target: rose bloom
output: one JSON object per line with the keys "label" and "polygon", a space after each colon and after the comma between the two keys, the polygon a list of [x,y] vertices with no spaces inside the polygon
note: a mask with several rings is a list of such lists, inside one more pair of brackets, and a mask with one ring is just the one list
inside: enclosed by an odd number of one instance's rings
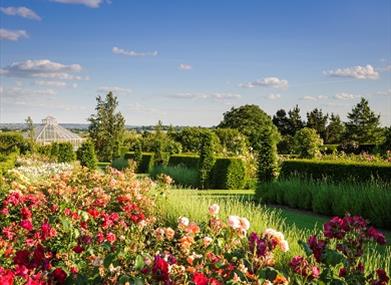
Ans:
{"label": "rose bloom", "polygon": [[196,234],[200,232],[200,228],[196,223],[192,222],[193,223],[190,223],[186,229],[186,231],[187,233]]}
{"label": "rose bloom", "polygon": [[211,204],[213,205],[209,206],[208,211],[209,209],[209,214],[213,216],[215,216],[219,214],[219,212],[220,208],[218,204]]}
{"label": "rose bloom", "polygon": [[184,228],[188,226],[189,224],[189,219],[186,217],[180,217],[178,220],[178,225],[180,228]]}
{"label": "rose bloom", "polygon": [[240,218],[240,226],[242,230],[247,231],[250,227],[250,223],[247,218]]}
{"label": "rose bloom", "polygon": [[228,225],[233,229],[239,229],[241,227],[240,218],[240,217],[232,215],[228,217]]}
{"label": "rose bloom", "polygon": [[213,239],[209,237],[204,237],[203,240],[203,244],[206,248],[208,246],[212,243]]}
{"label": "rose bloom", "polygon": [[279,245],[281,249],[281,251],[285,252],[289,251],[289,245],[287,241],[286,240],[282,240],[284,241],[281,241]]}
{"label": "rose bloom", "polygon": [[165,229],[165,234],[168,240],[172,240],[174,238],[175,234],[175,231],[171,228],[169,227]]}

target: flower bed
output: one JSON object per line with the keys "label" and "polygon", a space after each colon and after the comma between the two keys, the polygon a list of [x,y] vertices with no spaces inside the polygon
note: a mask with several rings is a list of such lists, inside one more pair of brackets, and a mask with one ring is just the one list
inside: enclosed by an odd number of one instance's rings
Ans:
{"label": "flower bed", "polygon": [[[269,228],[260,233],[249,232],[250,222],[247,218],[233,215],[223,220],[219,215],[219,205],[214,204],[204,211],[209,217],[208,222],[199,224],[184,217],[178,217],[178,225],[170,227],[159,220],[154,197],[163,190],[147,179],[137,179],[131,171],[123,172],[109,169],[105,172],[91,172],[85,169],[74,169],[37,182],[20,180],[12,182],[12,189],[1,199],[0,212],[0,284],[165,284],[191,284],[196,285],[221,284],[287,284],[291,282],[318,282],[329,269],[333,271],[332,278],[343,283],[352,273],[353,267],[342,266],[342,258],[327,267],[319,264],[329,259],[328,241],[322,242],[313,236],[305,247],[316,259],[297,257],[291,261],[292,271],[279,272],[275,269],[276,259],[290,250],[283,233]],[[330,239],[335,238],[351,246],[349,237],[358,236],[362,248],[370,241],[384,242],[384,236],[357,217],[334,219],[325,225],[324,235]],[[380,270],[375,274],[362,272],[366,284],[387,285],[387,275]],[[345,247],[337,247],[333,254],[346,255],[351,262],[359,262],[359,255],[347,255]],[[163,182],[170,183],[169,177],[162,177]],[[346,275],[338,274],[342,268],[346,270]]]}

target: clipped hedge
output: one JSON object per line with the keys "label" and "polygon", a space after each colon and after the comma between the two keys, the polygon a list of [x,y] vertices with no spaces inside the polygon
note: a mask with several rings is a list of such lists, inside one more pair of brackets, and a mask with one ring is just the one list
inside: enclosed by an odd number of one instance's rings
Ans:
{"label": "clipped hedge", "polygon": [[168,166],[176,166],[181,165],[188,168],[193,168],[198,169],[199,165],[199,157],[198,155],[184,154],[180,154],[176,155],[172,155],[169,159],[168,164]]}
{"label": "clipped hedge", "polygon": [[[137,168],[136,173],[149,173],[152,169],[154,165],[154,153],[142,153],[142,157],[140,162],[138,164]],[[129,160],[127,159],[134,160],[135,153],[133,152],[126,152],[124,155],[124,159]]]}
{"label": "clipped hedge", "polygon": [[334,182],[350,180],[359,181],[366,181],[374,179],[391,182],[391,164],[383,163],[377,163],[338,161],[327,161],[303,159],[297,159],[293,160],[284,160],[281,167],[281,177],[285,178],[293,176],[297,176],[319,180],[323,180],[334,181]]}
{"label": "clipped hedge", "polygon": [[276,181],[259,185],[256,191],[256,200],[266,203],[283,205],[303,210],[308,210],[320,214],[330,216],[343,216],[347,212],[353,215],[359,215],[371,221],[374,225],[385,228],[391,229],[391,217],[390,213],[391,205],[391,197],[390,184],[379,181],[375,183],[371,181],[361,182],[354,182],[348,181],[344,183],[337,183],[333,182],[308,179],[304,179],[297,177],[290,177],[286,179],[280,178]]}
{"label": "clipped hedge", "polygon": [[212,188],[216,189],[243,189],[245,182],[245,166],[243,160],[236,158],[218,158],[215,163],[212,169],[209,183]]}
{"label": "clipped hedge", "polygon": [[30,151],[31,147],[26,139],[25,140],[21,133],[12,131],[13,132],[1,132],[0,130],[0,153],[4,154],[8,154],[14,152],[18,150],[20,153],[24,154],[29,151]]}
{"label": "clipped hedge", "polygon": [[184,167],[183,165],[172,166],[156,165],[150,173],[151,178],[155,179],[161,174],[165,174],[170,176],[174,180],[174,184],[180,187],[188,187],[195,188],[199,187],[199,174],[197,169]]}
{"label": "clipped hedge", "polygon": [[73,145],[71,143],[67,142],[57,143],[58,148],[57,151],[57,161],[61,163],[66,162],[71,162],[75,160],[76,158],[76,154],[73,149]]}

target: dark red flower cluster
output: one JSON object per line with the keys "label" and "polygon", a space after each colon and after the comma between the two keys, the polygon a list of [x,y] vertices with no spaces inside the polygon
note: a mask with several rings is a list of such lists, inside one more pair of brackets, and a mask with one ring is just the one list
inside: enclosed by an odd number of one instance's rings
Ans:
{"label": "dark red flower cluster", "polygon": [[376,269],[377,279],[373,280],[371,283],[371,285],[385,285],[389,284],[390,279],[387,275],[385,271],[386,270],[380,269]]}
{"label": "dark red flower cluster", "polygon": [[319,278],[320,272],[319,268],[317,266],[309,264],[309,263],[304,257],[300,256],[296,256],[291,259],[289,265],[294,272],[303,276],[307,278],[314,279],[315,279]]}
{"label": "dark red flower cluster", "polygon": [[268,250],[272,250],[276,247],[276,243],[272,242],[274,241],[272,240],[269,241],[264,238],[261,238],[256,232],[252,232],[249,237],[249,248],[251,253],[255,253],[256,257],[261,257],[265,256],[268,251]]}
{"label": "dark red flower cluster", "polygon": [[308,238],[307,243],[309,247],[312,251],[315,258],[317,262],[320,262],[323,254],[326,248],[326,241],[324,240],[319,239],[314,235],[312,235]]}

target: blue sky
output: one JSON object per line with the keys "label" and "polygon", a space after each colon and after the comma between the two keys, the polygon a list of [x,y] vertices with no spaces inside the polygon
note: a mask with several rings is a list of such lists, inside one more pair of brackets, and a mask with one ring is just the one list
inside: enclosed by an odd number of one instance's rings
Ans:
{"label": "blue sky", "polygon": [[356,0],[313,1],[309,0],[285,1],[213,1],[199,0],[195,1],[61,0],[2,0],[0,11],[0,122],[22,122],[29,114],[36,123],[48,115],[54,115],[61,122],[83,123],[94,110],[96,96],[111,90],[118,96],[121,111],[130,125],[155,124],[160,118],[165,124],[210,126],[218,124],[224,112],[234,106],[257,104],[271,115],[281,108],[289,109],[298,104],[303,114],[316,107],[339,114],[344,118],[361,96],[368,98],[372,108],[381,115],[383,125],[391,125],[391,2],[387,0],[366,1]]}

